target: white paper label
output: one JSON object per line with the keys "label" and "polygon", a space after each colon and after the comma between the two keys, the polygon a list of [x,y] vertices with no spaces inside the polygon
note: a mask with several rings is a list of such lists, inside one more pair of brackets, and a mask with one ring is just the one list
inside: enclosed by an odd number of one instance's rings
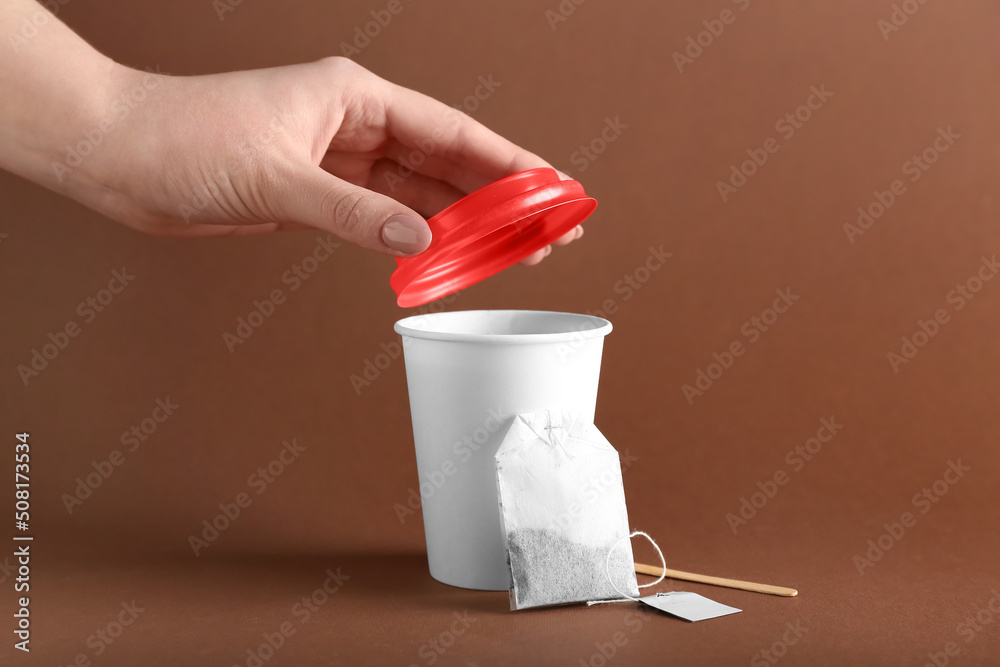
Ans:
{"label": "white paper label", "polygon": [[640,598],[641,602],[672,615],[692,622],[705,620],[735,613],[741,612],[742,610],[715,602],[698,594],[690,592],[667,592]]}

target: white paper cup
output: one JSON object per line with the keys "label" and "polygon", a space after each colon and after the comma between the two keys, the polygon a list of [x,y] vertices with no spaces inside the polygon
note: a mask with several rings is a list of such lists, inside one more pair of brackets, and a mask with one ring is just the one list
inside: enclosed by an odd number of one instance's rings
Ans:
{"label": "white paper cup", "polygon": [[437,580],[458,587],[486,590],[508,590],[510,581],[500,524],[494,456],[515,414],[546,409],[567,410],[593,422],[604,338],[612,329],[610,322],[597,317],[556,312],[495,310],[446,312],[403,318],[393,327],[402,337],[430,574]]}

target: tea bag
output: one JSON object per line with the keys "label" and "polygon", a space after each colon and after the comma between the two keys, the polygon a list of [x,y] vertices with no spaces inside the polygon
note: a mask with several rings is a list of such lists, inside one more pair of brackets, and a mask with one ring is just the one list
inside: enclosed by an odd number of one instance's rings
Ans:
{"label": "tea bag", "polygon": [[591,422],[574,420],[573,415],[553,410],[516,415],[495,457],[501,518],[512,582],[510,591],[511,610],[586,601],[614,599],[639,595],[635,576],[620,462],[617,451]]}

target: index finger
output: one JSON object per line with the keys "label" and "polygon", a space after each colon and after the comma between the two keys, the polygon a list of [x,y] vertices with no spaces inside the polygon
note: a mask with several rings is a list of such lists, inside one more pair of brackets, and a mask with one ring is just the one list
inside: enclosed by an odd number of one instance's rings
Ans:
{"label": "index finger", "polygon": [[444,180],[467,193],[506,176],[528,169],[540,167],[552,167],[546,161],[494,132],[461,111],[423,94],[394,84],[389,84],[385,111],[387,132],[403,145],[425,153],[425,159],[417,170],[429,176]]}

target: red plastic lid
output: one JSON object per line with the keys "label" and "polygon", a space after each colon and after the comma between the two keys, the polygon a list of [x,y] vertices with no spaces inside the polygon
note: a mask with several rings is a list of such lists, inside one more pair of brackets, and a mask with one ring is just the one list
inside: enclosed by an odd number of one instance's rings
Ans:
{"label": "red plastic lid", "polygon": [[509,267],[548,245],[585,220],[597,206],[596,200],[586,195],[581,184],[574,180],[562,180],[553,168],[536,168],[506,177],[468,195],[427,221],[434,237],[427,250],[412,258],[397,258],[397,267],[389,282],[397,296],[397,304],[402,307],[418,306],[471,286]]}

